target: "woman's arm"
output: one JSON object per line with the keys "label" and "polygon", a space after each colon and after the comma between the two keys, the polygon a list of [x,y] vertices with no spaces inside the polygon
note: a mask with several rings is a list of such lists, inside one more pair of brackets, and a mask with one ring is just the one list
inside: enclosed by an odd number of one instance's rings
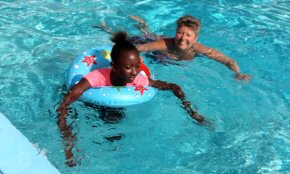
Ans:
{"label": "woman's arm", "polygon": [[79,82],[79,83],[74,86],[73,87],[68,93],[65,97],[63,101],[60,105],[58,109],[59,114],[62,115],[67,115],[67,106],[72,103],[76,100],[82,95],[84,91],[91,87],[91,86],[88,80],[84,78]]}
{"label": "woman's arm", "polygon": [[230,58],[219,51],[215,49],[211,48],[208,47],[199,43],[195,43],[195,51],[199,54],[203,54],[210,58],[215,60],[226,65],[227,66],[233,71],[234,71],[236,75],[236,79],[241,80],[250,80],[251,78],[251,76],[246,74],[241,74],[240,72],[240,68],[236,61]]}
{"label": "woman's arm", "polygon": [[186,99],[185,94],[182,90],[183,89],[179,86],[175,84],[171,83],[163,82],[165,81],[155,80],[149,79],[149,86],[151,86],[157,88],[161,90],[168,90],[172,91],[175,95],[176,96],[182,101],[183,108],[188,112],[191,117],[200,123],[203,123],[205,120],[198,112],[193,110],[191,106],[191,103]]}
{"label": "woman's arm", "polygon": [[168,46],[172,40],[171,38],[166,38],[156,41],[144,44],[138,45],[137,48],[140,52],[153,51],[160,51],[167,50]]}

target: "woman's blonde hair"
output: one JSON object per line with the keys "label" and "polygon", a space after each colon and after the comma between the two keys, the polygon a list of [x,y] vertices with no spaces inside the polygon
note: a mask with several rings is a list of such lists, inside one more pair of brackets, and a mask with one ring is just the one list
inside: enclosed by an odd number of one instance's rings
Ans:
{"label": "woman's blonde hair", "polygon": [[177,29],[178,29],[183,26],[185,26],[191,28],[196,34],[197,35],[198,35],[201,29],[201,21],[198,19],[192,16],[188,15],[184,16],[183,16],[178,19],[176,23],[177,23]]}

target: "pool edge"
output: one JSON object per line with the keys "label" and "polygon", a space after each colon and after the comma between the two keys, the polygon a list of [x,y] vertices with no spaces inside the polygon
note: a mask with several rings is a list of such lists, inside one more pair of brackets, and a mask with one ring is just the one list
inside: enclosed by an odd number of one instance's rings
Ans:
{"label": "pool edge", "polygon": [[4,116],[0,111],[0,141],[1,139],[0,146],[1,151],[0,154],[0,171],[4,174],[26,173],[33,174],[60,174],[60,172],[49,162],[47,158],[36,149],[33,144],[29,142],[29,140]]}

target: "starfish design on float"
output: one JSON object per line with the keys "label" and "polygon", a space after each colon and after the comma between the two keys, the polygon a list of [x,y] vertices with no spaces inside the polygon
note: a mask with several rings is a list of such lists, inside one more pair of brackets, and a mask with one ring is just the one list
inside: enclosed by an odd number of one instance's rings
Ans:
{"label": "starfish design on float", "polygon": [[143,86],[139,85],[141,86],[136,86],[134,90],[135,91],[140,91],[141,95],[143,95],[145,90],[149,90]]}
{"label": "starfish design on float", "polygon": [[82,60],[82,62],[87,63],[88,68],[91,64],[96,64],[97,66],[97,62],[95,61],[96,57],[97,56],[94,55],[90,56],[84,56],[84,60]]}

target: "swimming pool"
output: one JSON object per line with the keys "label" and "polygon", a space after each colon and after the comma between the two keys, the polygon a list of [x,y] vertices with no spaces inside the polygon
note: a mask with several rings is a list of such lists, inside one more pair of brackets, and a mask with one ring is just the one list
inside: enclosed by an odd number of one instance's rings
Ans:
{"label": "swimming pool", "polygon": [[[290,22],[289,2],[281,0],[229,1],[222,0],[214,2],[209,0],[198,2],[187,0],[170,1],[162,0],[127,1],[115,0],[82,2],[78,1],[0,1],[0,74],[1,78],[0,91],[0,110],[31,142],[36,143],[47,152],[48,159],[63,173],[211,173],[289,173],[290,139],[289,129],[290,93]],[[126,109],[126,116],[119,124],[106,124],[98,118],[98,112],[93,108],[85,106],[82,102],[77,102],[72,105],[74,117],[70,121],[77,138],[75,154],[80,159],[80,164],[73,168],[66,168],[62,138],[57,126],[57,115],[55,111],[64,93],[65,73],[72,60],[84,50],[103,44],[110,44],[109,35],[91,27],[105,20],[112,28],[121,28],[135,34],[139,32],[133,28],[134,22],[127,17],[132,14],[141,16],[146,20],[153,31],[161,34],[173,36],[175,29],[175,20],[186,13],[201,18],[203,26],[199,41],[204,44],[218,49],[237,60],[243,72],[254,75],[253,81],[246,83],[234,80],[232,72],[222,65],[206,58],[201,57],[192,62],[181,62],[177,65],[166,65],[146,59],[153,73],[160,79],[175,82],[183,87],[189,100],[196,104],[200,112],[215,123],[216,129],[212,131],[194,123],[180,107],[177,99],[168,92],[160,92],[152,101]],[[119,135],[123,138],[113,143],[104,137]]]}

